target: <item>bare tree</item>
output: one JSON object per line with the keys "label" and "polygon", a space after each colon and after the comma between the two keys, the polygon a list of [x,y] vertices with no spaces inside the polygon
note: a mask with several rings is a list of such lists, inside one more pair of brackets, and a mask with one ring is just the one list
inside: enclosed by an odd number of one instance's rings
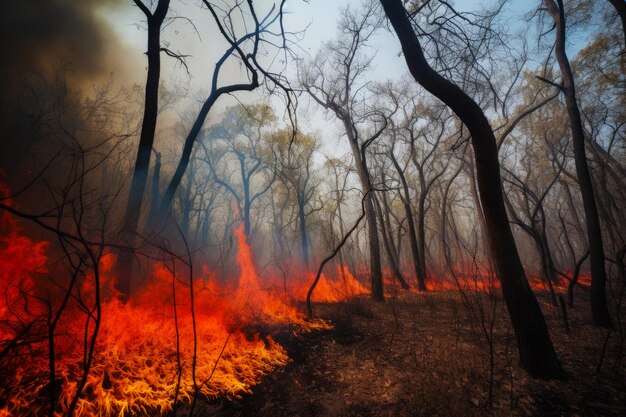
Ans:
{"label": "bare tree", "polygon": [[344,10],[339,24],[341,36],[337,41],[328,43],[307,66],[300,68],[299,76],[302,87],[314,101],[326,110],[331,112],[341,123],[348,140],[363,193],[367,196],[365,203],[365,215],[367,223],[369,244],[370,279],[373,299],[380,301],[384,299],[380,249],[375,209],[372,196],[369,192],[372,186],[363,145],[372,143],[382,132],[386,126],[386,118],[382,127],[375,128],[373,134],[367,135],[361,125],[370,121],[370,113],[359,108],[363,101],[359,97],[365,87],[363,78],[371,63],[371,57],[364,56],[363,49],[373,34],[377,26],[374,6],[368,5],[358,13],[348,9]]}
{"label": "bare tree", "polygon": [[566,33],[565,11],[562,0],[545,0],[544,3],[553,19],[556,31],[555,52],[562,76],[563,84],[559,87],[564,95],[569,119],[575,158],[576,172],[583,202],[590,253],[590,263],[592,280],[591,289],[591,307],[594,325],[602,327],[611,327],[611,321],[606,298],[606,275],[604,247],[598,210],[594,195],[594,188],[588,164],[585,147],[585,135],[577,102],[575,84],[569,60],[565,51]]}
{"label": "bare tree", "polygon": [[[253,203],[269,190],[276,177],[276,171],[271,160],[267,159],[268,149],[262,149],[267,147],[264,128],[269,127],[277,119],[272,110],[268,105],[254,105],[249,107],[237,106],[227,109],[223,122],[209,131],[207,139],[210,144],[201,143],[205,155],[203,160],[208,164],[212,176],[215,182],[226,189],[234,199],[238,213],[244,224],[244,232],[249,237],[251,232],[251,211]],[[230,169],[233,162],[237,168]],[[254,182],[261,180],[260,186]],[[221,161],[220,167],[215,166]]]}
{"label": "bare tree", "polygon": [[[148,34],[147,47],[148,68],[145,89],[143,118],[139,143],[123,221],[122,241],[126,247],[132,247],[138,229],[142,203],[145,192],[156,129],[159,101],[160,71],[160,56],[163,51],[169,52],[169,50],[162,47],[160,38],[163,24],[169,9],[170,0],[159,0],[153,13],[141,0],[133,0],[146,17]],[[130,292],[132,267],[134,255],[131,250],[123,250],[118,254],[116,287],[123,299],[127,298]]]}
{"label": "bare tree", "polygon": [[297,212],[302,260],[305,266],[309,267],[309,249],[310,243],[307,228],[307,221],[309,217],[323,208],[323,204],[314,201],[319,184],[319,180],[314,176],[313,157],[317,145],[314,137],[296,131],[294,136],[290,129],[274,132],[271,138],[273,150],[276,158],[278,174],[282,183],[293,190]]}
{"label": "bare tree", "polygon": [[527,281],[509,224],[504,203],[495,136],[482,110],[465,92],[433,70],[426,60],[409,16],[400,0],[380,0],[383,8],[400,42],[409,70],[417,82],[451,108],[469,130],[474,150],[480,198],[487,225],[487,236],[497,275],[500,280],[504,297],[517,338],[521,366],[535,376],[558,378],[563,376],[563,371],[553,347],[544,318],[537,301]]}
{"label": "bare tree", "polygon": [[[238,2],[233,5],[228,5],[224,11],[207,0],[202,0],[212,16],[213,22],[229,45],[227,49],[216,63],[212,76],[209,95],[204,102],[185,139],[181,155],[175,171],[161,199],[154,221],[164,218],[168,214],[176,191],[188,167],[194,145],[209,113],[219,98],[225,95],[240,91],[252,91],[261,86],[264,81],[282,86],[284,81],[280,75],[270,73],[259,61],[260,48],[266,46],[271,47],[275,45],[272,38],[279,38],[279,45],[285,46],[286,42],[282,24],[283,9],[286,0],[282,0],[278,8],[274,3],[264,16],[259,16],[257,7],[253,5],[252,0],[247,0],[244,8],[243,2]],[[244,82],[220,86],[220,73],[228,59],[239,61],[246,70],[249,79]],[[237,28],[244,28],[244,33],[237,33]],[[277,33],[273,29],[274,25],[279,27]],[[237,17],[244,21],[234,22]],[[253,22],[245,22],[249,18]]]}

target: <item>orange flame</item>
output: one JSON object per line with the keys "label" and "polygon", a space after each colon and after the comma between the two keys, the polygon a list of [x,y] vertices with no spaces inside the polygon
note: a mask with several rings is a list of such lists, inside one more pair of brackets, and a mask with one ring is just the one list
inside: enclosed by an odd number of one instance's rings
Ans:
{"label": "orange flame", "polygon": [[[336,269],[336,273],[332,278],[324,273],[322,273],[313,293],[312,300],[316,302],[339,302],[361,295],[371,294],[369,290],[358,280],[354,276],[345,265],[337,265]],[[290,291],[298,301],[305,301],[306,295],[316,275],[313,271],[303,274],[307,277],[305,281],[293,280],[293,287]]]}
{"label": "orange flame", "polygon": [[[237,258],[241,271],[231,301],[222,294],[229,289],[219,288],[208,276],[194,282],[195,344],[189,281],[180,273],[174,274],[162,264],[155,265],[152,281],[124,305],[115,297],[102,303],[102,319],[92,366],[83,391],[76,405],[75,414],[82,416],[126,416],[138,414],[162,414],[173,410],[174,398],[187,403],[197,394],[211,399],[218,396],[237,397],[247,392],[265,375],[288,361],[287,352],[270,337],[248,332],[245,328],[256,324],[271,326],[291,325],[302,331],[329,327],[322,321],[307,322],[298,310],[286,304],[269,288],[264,288],[254,266],[251,252],[241,227],[235,231],[239,248]],[[11,248],[2,252],[0,266],[3,294],[16,298],[1,306],[2,320],[9,310],[25,323],[41,320],[43,304],[35,302],[33,274],[45,272],[45,244],[37,244],[19,236],[9,235],[1,243]],[[0,390],[0,398],[8,398],[0,407],[0,416],[44,414],[48,408],[49,375],[46,340],[30,343],[30,358],[18,360],[18,354],[6,361],[10,375]],[[86,322],[93,326],[93,320],[88,320],[77,302],[66,309],[55,335],[56,380],[60,388],[55,416],[66,414],[77,391],[82,373],[83,352],[82,343]],[[107,254],[99,265],[104,287],[110,286],[113,257]],[[88,277],[80,287],[81,298],[88,301],[93,293],[93,280]],[[2,347],[17,335],[0,325]]]}
{"label": "orange flame", "polygon": [[[124,305],[114,295],[114,255],[107,254],[101,258],[99,268],[101,292],[112,295],[101,304],[102,315],[91,368],[76,404],[75,414],[79,416],[103,416],[158,415],[171,412],[177,402],[189,403],[197,395],[209,398],[221,396],[232,398],[247,392],[265,375],[289,360],[285,350],[269,336],[251,330],[259,327],[267,329],[289,328],[293,331],[308,331],[329,327],[324,321],[308,321],[280,292],[277,278],[262,279],[255,268],[253,255],[243,231],[243,225],[234,230],[238,245],[237,260],[240,270],[235,286],[218,286],[213,275],[206,267],[202,277],[194,279],[180,271],[173,271],[164,263],[155,264],[150,282]],[[48,242],[38,242],[23,236],[15,222],[5,213],[0,216],[0,410],[0,417],[43,415],[49,410],[49,393],[57,392],[54,416],[66,415],[80,387],[87,339],[94,331],[94,311],[90,311],[96,288],[93,272],[82,277],[62,315],[54,332],[55,382],[50,388],[50,355],[48,334],[50,319],[58,310],[60,303],[48,294],[58,294],[59,289],[48,277]],[[313,296],[316,302],[336,302],[370,292],[344,265],[339,265],[332,276],[322,275]],[[430,291],[458,290],[459,285],[467,290],[487,291],[498,287],[498,282],[484,270],[472,276],[458,271],[457,280],[430,278],[426,284]],[[289,278],[289,295],[297,301],[303,301],[315,275],[311,272],[301,272]],[[531,278],[533,289],[544,289],[542,281]],[[579,280],[583,285],[589,281],[586,275]],[[566,285],[560,284],[555,287],[563,292]],[[8,193],[0,186],[0,195]],[[397,285],[388,279],[387,285]]]}

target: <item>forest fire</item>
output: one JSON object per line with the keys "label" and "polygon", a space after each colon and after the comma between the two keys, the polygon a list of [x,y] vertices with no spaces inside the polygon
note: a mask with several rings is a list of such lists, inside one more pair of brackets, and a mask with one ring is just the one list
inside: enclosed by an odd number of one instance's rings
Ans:
{"label": "forest fire", "polygon": [[[3,230],[11,230],[2,237],[0,263],[3,302],[0,306],[0,339],[3,347],[2,358],[5,369],[0,415],[40,415],[48,410],[52,394],[56,402],[55,415],[66,415],[70,409],[80,416],[126,416],[142,413],[168,413],[179,404],[189,405],[198,394],[207,398],[236,397],[247,392],[266,374],[290,361],[285,350],[273,340],[271,334],[261,335],[251,330],[264,326],[269,329],[288,328],[295,332],[306,332],[330,327],[324,321],[307,321],[299,310],[283,298],[276,280],[263,280],[259,277],[242,225],[233,231],[238,243],[237,259],[240,271],[235,287],[219,287],[208,271],[190,287],[188,277],[183,273],[176,273],[164,263],[154,263],[151,281],[124,304],[114,295],[113,282],[114,256],[107,253],[100,261],[101,292],[113,294],[101,304],[102,316],[89,373],[83,373],[88,337],[95,322],[86,316],[86,300],[94,299],[94,273],[87,275],[73,293],[50,337],[50,325],[58,300],[44,299],[40,284],[47,273],[47,242],[36,242],[22,235],[14,221],[3,215]],[[338,302],[370,292],[341,264],[332,278],[322,275],[312,299],[318,302]],[[430,279],[428,283],[428,291],[448,291],[460,288],[483,291],[494,287],[495,283],[463,277],[459,281]],[[290,279],[289,299],[303,301],[314,275],[310,271],[302,280]],[[50,342],[54,349],[54,383],[50,383]],[[23,342],[23,331],[33,336],[22,345],[12,345],[11,340]],[[76,393],[84,376],[82,395]],[[193,290],[193,305],[189,292]]]}
{"label": "forest fire", "polygon": [[[49,407],[49,392],[55,392],[57,404],[55,415],[66,415],[70,409],[80,416],[127,416],[139,413],[162,414],[170,411],[180,402],[188,403],[198,394],[212,399],[218,396],[236,397],[246,392],[266,374],[289,360],[284,349],[272,340],[271,335],[262,336],[245,329],[250,326],[293,326],[294,332],[328,328],[324,321],[304,321],[302,313],[282,300],[270,289],[263,289],[253,263],[251,252],[240,227],[235,231],[239,246],[237,259],[241,270],[236,289],[218,288],[208,276],[193,286],[194,304],[189,301],[190,285],[162,264],[155,264],[151,281],[124,305],[114,296],[101,304],[102,317],[92,363],[81,394],[77,396],[87,349],[80,344],[86,334],[90,334],[91,319],[86,319],[80,300],[92,299],[94,293],[93,276],[88,276],[72,296],[78,301],[68,304],[54,332],[55,381],[51,391],[49,341],[46,336],[48,300],[42,299],[34,280],[46,273],[45,243],[32,241],[15,231],[3,238],[0,262],[3,302],[0,306],[0,341],[4,348],[2,359],[6,372],[3,376],[0,415],[42,415]],[[113,256],[105,255],[101,260],[102,290],[112,286]],[[20,340],[20,331],[30,332],[32,325],[40,329],[24,346],[11,346],[11,340]]]}
{"label": "forest fire", "polygon": [[[454,274],[449,274],[445,276],[433,277],[425,282],[428,291],[454,291],[463,290],[467,291],[490,292],[500,289],[500,283],[493,274],[487,272],[480,274],[476,274],[470,275],[461,273],[461,268]],[[550,292],[550,287],[545,278],[537,275],[529,275],[527,278],[532,289],[539,293]],[[568,290],[568,286],[574,274],[570,272],[562,274],[566,277],[551,283],[552,289],[557,293],[565,294]],[[579,274],[575,284],[585,288],[591,286],[590,277],[586,274]]]}
{"label": "forest fire", "polygon": [[626,66],[624,1],[543,0],[539,2],[355,0],[349,2],[113,0],[6,2],[1,31],[0,107],[0,417],[357,416],[437,416],[622,415],[626,409],[626,215]]}

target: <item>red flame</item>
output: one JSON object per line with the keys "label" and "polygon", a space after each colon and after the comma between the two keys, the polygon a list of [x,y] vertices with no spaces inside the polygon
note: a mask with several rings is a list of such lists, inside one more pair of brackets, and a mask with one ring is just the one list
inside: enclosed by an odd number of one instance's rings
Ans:
{"label": "red flame", "polygon": [[[241,270],[236,289],[219,288],[209,274],[194,282],[195,344],[189,278],[180,273],[175,274],[163,264],[155,264],[152,281],[124,305],[113,297],[102,304],[102,318],[93,363],[85,386],[76,406],[76,415],[86,416],[107,415],[159,414],[172,410],[174,398],[188,403],[196,393],[211,398],[219,396],[236,397],[250,390],[264,375],[289,361],[286,352],[268,336],[263,337],[246,331],[245,327],[256,324],[271,326],[290,324],[302,331],[328,327],[326,323],[319,321],[307,322],[298,310],[282,301],[271,288],[264,288],[254,266],[252,255],[241,229],[235,231],[239,248],[237,257]],[[0,306],[2,323],[0,336],[3,347],[16,337],[20,328],[3,323],[40,323],[45,312],[42,301],[36,302],[34,276],[46,272],[45,243],[37,243],[11,232],[1,240],[4,249],[0,258],[2,294],[5,300]],[[11,355],[14,360],[4,360],[11,374],[0,392],[7,400],[0,407],[0,416],[44,414],[49,406],[46,397],[49,386],[49,365],[46,340],[30,342],[27,356]],[[56,379],[61,388],[56,416],[67,412],[79,386],[84,351],[82,343],[87,318],[77,302],[65,310],[55,334]],[[102,286],[111,287],[114,259],[110,254],[103,257],[100,264]],[[93,279],[87,277],[79,289],[83,300],[91,299],[94,290]]]}
{"label": "red flame", "polygon": [[[113,294],[115,256],[107,254],[101,258],[98,270],[102,292],[111,295],[101,305],[102,315],[91,368],[76,405],[75,414],[82,416],[127,416],[139,414],[155,415],[170,412],[176,401],[187,403],[196,395],[207,397],[237,397],[247,392],[265,375],[289,360],[285,350],[268,335],[263,336],[251,330],[265,327],[268,331],[281,327],[304,331],[329,327],[324,321],[305,321],[303,314],[289,302],[284,288],[276,277],[262,279],[255,268],[253,255],[241,226],[234,231],[238,243],[237,262],[241,270],[234,286],[219,286],[208,268],[191,282],[188,272],[168,268],[167,263],[155,263],[149,282],[124,305]],[[50,354],[48,333],[50,320],[59,309],[59,286],[50,279],[47,254],[48,243],[33,240],[23,235],[13,220],[5,213],[0,218],[0,364],[0,417],[41,415],[48,412],[50,390]],[[76,286],[54,332],[55,383],[58,387],[55,416],[66,415],[80,387],[86,344],[94,330],[94,311],[88,311],[94,299],[96,281],[91,270]],[[332,275],[322,274],[312,299],[318,302],[335,302],[370,292],[345,266],[338,266]],[[497,287],[497,281],[489,274],[464,275],[458,270],[455,279],[428,279],[427,286],[430,291],[456,290],[460,287],[470,290],[486,291]],[[303,301],[314,276],[313,272],[302,272],[289,278],[288,295],[297,301]],[[534,288],[542,288],[543,282],[531,279]],[[564,291],[564,285],[556,285],[558,291]],[[8,194],[1,187],[0,194]],[[583,284],[589,278],[581,277]]]}

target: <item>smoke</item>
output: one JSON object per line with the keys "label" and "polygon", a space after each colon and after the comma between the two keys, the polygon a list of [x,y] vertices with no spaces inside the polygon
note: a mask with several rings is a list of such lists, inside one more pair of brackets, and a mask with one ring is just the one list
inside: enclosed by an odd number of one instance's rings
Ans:
{"label": "smoke", "polygon": [[0,133],[0,171],[4,173],[0,178],[8,181],[20,171],[16,172],[18,166],[35,143],[42,140],[42,133],[38,126],[45,112],[60,105],[70,97],[77,97],[80,91],[95,85],[102,84],[111,78],[117,83],[124,83],[131,75],[129,62],[140,62],[141,57],[128,50],[100,13],[104,9],[123,4],[123,0],[30,0],[26,1],[0,0],[2,11],[0,15]]}
{"label": "smoke", "polygon": [[98,79],[109,74],[116,63],[110,61],[119,54],[120,41],[99,15],[97,11],[120,4],[122,0],[42,0],[20,1],[3,0],[0,30],[0,49],[3,59],[0,65],[3,82],[11,83],[14,77],[25,72],[33,72],[49,76],[60,65],[66,65],[75,72],[77,78],[84,82]]}

